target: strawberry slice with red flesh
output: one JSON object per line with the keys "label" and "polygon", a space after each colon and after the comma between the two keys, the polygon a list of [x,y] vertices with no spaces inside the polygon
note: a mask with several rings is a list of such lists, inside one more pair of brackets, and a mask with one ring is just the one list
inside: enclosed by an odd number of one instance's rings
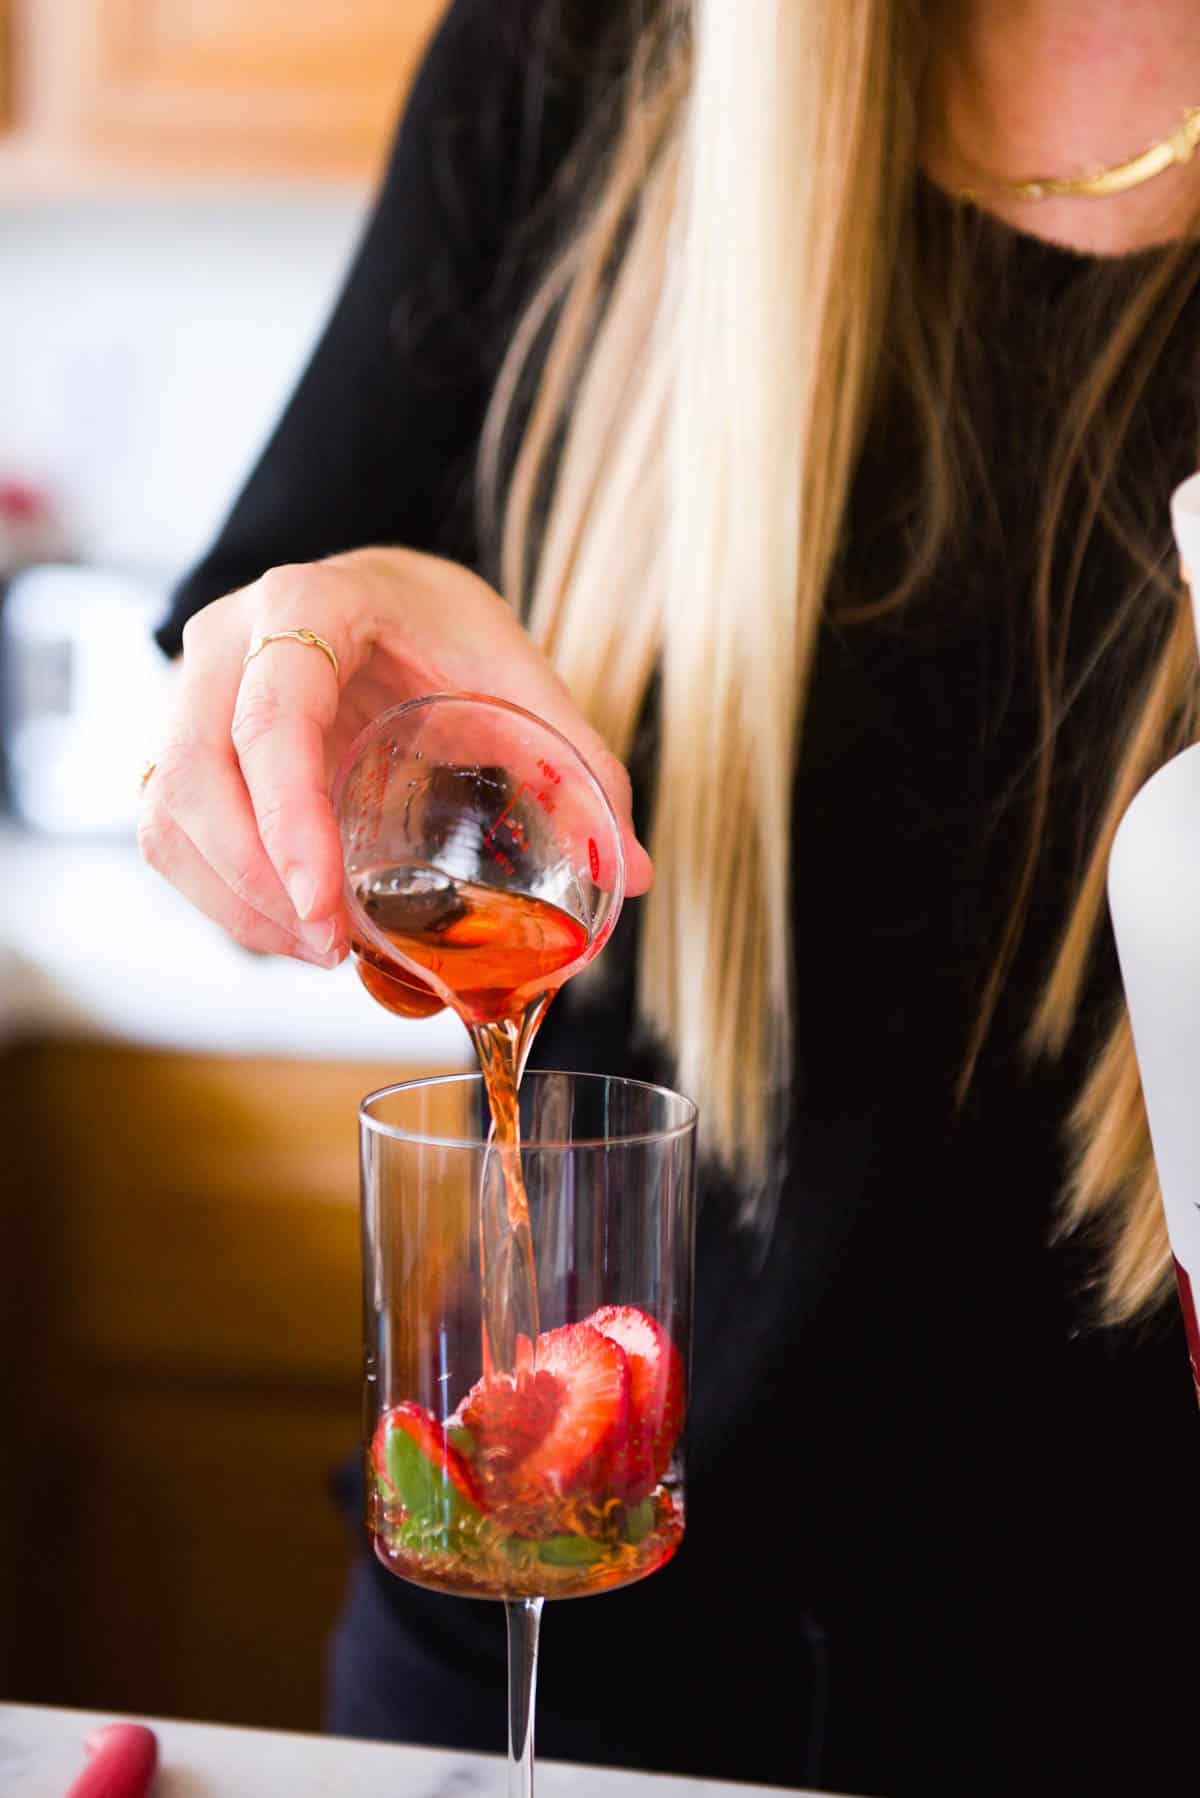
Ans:
{"label": "strawberry slice with red flesh", "polygon": [[636,1503],[653,1491],[665,1472],[683,1421],[685,1398],[684,1368],[681,1356],[665,1330],[650,1315],[633,1306],[605,1306],[593,1314],[587,1322],[623,1349],[631,1369],[630,1419],[624,1451],[614,1469],[613,1488],[628,1503]]}
{"label": "strawberry slice with red flesh", "polygon": [[383,1413],[377,1426],[370,1451],[376,1475],[386,1496],[399,1502],[412,1516],[423,1517],[450,1509],[461,1511],[463,1504],[479,1509],[480,1493],[469,1463],[448,1438],[445,1427],[426,1408],[407,1400]]}
{"label": "strawberry slice with red flesh", "polygon": [[533,1368],[483,1377],[466,1397],[458,1415],[477,1446],[472,1465],[487,1509],[512,1529],[529,1534],[551,1533],[558,1525],[564,1505],[575,1498],[602,1498],[610,1491],[612,1466],[623,1450],[628,1427],[631,1380],[628,1362],[619,1345],[585,1322],[561,1327],[538,1336]]}

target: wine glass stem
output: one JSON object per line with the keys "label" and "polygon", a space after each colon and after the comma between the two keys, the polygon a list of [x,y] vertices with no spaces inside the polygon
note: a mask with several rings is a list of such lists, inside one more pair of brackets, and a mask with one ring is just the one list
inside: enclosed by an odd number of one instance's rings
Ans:
{"label": "wine glass stem", "polygon": [[533,1782],[535,1694],[539,1629],[543,1599],[506,1600],[508,1663],[508,1798],[532,1798]]}

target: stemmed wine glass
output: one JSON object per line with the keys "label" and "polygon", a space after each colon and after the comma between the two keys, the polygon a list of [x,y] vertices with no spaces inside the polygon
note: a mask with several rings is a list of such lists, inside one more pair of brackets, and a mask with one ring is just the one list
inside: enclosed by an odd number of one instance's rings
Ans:
{"label": "stemmed wine glass", "polygon": [[665,1088],[599,1075],[535,1071],[521,1082],[519,1152],[536,1275],[536,1334],[516,1333],[512,1367],[498,1363],[489,1350],[482,1210],[496,1152],[482,1077],[462,1075],[403,1083],[368,1096],[360,1109],[368,1527],[375,1555],[395,1575],[444,1593],[503,1601],[509,1629],[509,1798],[532,1798],[535,1664],[543,1600],[599,1594],[648,1576],[674,1556],[684,1532],[683,1427],[687,1401],[692,1267],[695,1107]]}

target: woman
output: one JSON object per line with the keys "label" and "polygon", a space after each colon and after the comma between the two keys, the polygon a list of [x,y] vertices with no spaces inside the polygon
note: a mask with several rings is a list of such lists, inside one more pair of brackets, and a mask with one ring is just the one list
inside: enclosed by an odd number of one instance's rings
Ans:
{"label": "woman", "polygon": [[[1131,791],[1193,730],[1196,658],[1168,539],[1167,496],[1198,460],[1200,158],[1190,162],[1200,58],[1191,1],[969,0],[945,10],[890,0],[710,0],[636,7],[610,32],[542,5],[520,37],[492,0],[457,0],[418,80],[374,217],[323,342],[216,547],[180,591],[163,643],[185,649],[178,715],[146,792],[142,836],[148,859],[242,942],[331,964],[346,952],[338,848],[326,797],[328,766],[364,718],[406,695],[456,686],[503,693],[555,721],[594,762],[627,823],[633,893],[599,989],[558,998],[540,1044],[544,1061],[673,1078],[700,1101],[709,1155],[699,1239],[689,1538],[675,1563],[645,1584],[549,1617],[539,1744],[550,1755],[865,1793],[1164,1792],[1195,1764],[1189,1688],[1176,1628],[1200,1599],[1188,1528],[1200,1482],[1200,1436],[1102,895],[1107,842]],[[362,1563],[331,1653],[331,1723],[341,1729],[490,1748],[501,1738],[503,1645],[496,1611],[405,1588]],[[1171,134],[1164,156],[1088,181]],[[312,630],[335,651],[275,635]]]}

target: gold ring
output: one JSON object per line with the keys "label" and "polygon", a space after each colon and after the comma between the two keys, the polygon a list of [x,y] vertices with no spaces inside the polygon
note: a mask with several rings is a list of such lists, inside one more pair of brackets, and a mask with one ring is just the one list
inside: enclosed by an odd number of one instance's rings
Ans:
{"label": "gold ring", "polygon": [[328,658],[336,679],[339,675],[339,660],[333,646],[321,636],[307,628],[281,630],[254,637],[242,663],[243,668],[269,644],[282,640],[291,640],[320,650]]}
{"label": "gold ring", "polygon": [[139,782],[139,792],[144,792],[147,785],[155,770],[156,764],[153,760],[148,760],[144,765],[141,772]]}

